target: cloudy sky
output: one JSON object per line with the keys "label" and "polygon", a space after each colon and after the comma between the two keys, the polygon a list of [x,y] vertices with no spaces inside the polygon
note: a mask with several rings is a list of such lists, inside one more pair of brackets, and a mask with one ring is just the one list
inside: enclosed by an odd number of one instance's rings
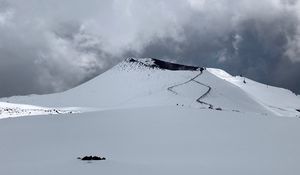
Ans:
{"label": "cloudy sky", "polygon": [[0,97],[24,94],[57,92],[73,87],[103,72],[127,57],[152,57],[180,63],[222,68],[232,74],[238,75],[242,74],[248,77],[261,82],[290,89],[296,93],[300,94],[300,3],[296,0],[150,0],[25,0],[0,0]]}

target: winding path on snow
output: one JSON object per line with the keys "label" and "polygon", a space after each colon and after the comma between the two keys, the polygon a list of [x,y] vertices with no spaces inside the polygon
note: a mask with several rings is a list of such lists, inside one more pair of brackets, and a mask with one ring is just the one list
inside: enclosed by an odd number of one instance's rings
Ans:
{"label": "winding path on snow", "polygon": [[174,87],[178,87],[186,84],[191,82],[195,82],[195,83],[199,84],[208,88],[208,90],[196,100],[198,103],[208,105],[210,109],[213,109],[213,105],[205,102],[200,99],[202,99],[206,97],[210,92],[213,89],[210,86],[200,82],[196,80],[195,79],[202,75],[202,72],[200,71],[201,72],[194,77],[185,82],[174,85],[167,88],[167,90],[175,94],[176,95],[178,95],[178,93],[172,89],[176,88]]}

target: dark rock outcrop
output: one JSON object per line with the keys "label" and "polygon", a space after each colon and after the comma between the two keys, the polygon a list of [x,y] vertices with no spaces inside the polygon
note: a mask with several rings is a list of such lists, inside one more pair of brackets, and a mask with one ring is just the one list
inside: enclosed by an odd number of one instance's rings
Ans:
{"label": "dark rock outcrop", "polygon": [[[127,58],[126,60],[127,62],[136,63],[140,64],[146,67],[162,69],[169,70],[177,71],[182,70],[188,70],[193,71],[200,70],[200,67],[190,66],[184,65],[173,63],[168,62],[152,58],[148,58],[151,60],[152,64],[146,64],[141,61],[139,60],[141,59],[133,58]],[[205,68],[202,68],[202,72],[204,69]]]}
{"label": "dark rock outcrop", "polygon": [[85,161],[99,160],[106,160],[106,158],[105,157],[91,156],[83,156],[85,157],[80,158],[82,157],[78,157],[78,159]]}

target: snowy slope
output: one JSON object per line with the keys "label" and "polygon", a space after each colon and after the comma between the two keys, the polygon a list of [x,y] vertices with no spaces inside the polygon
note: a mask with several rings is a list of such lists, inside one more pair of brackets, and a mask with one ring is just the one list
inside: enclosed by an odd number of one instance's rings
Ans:
{"label": "snowy slope", "polygon": [[38,106],[28,105],[20,104],[8,103],[4,102],[0,102],[0,119],[4,118],[15,117],[27,116],[38,115],[52,115],[57,114],[78,113],[88,111],[87,109],[75,108],[50,108]]}
{"label": "snowy slope", "polygon": [[[189,78],[194,76],[199,72],[193,71],[168,71],[147,67],[134,62],[124,61],[106,72],[84,84],[81,85],[65,92],[47,95],[33,95],[29,97],[15,97],[4,99],[2,99],[11,102],[39,105],[46,106],[54,106],[58,107],[65,106],[74,106],[89,107],[108,108],[119,107],[122,105],[127,105],[129,101],[133,100],[133,99],[146,97],[157,92],[166,91],[168,86],[184,81]],[[172,94],[166,93],[168,95],[173,98]]]}
{"label": "snowy slope", "polygon": [[[20,104],[27,104],[52,108],[78,107],[85,108],[95,108],[99,110],[103,110],[121,108],[149,106],[167,106],[182,105],[197,108],[206,108],[211,105],[215,108],[221,108],[229,111],[252,112],[266,115],[273,112],[270,108],[251,96],[241,88],[231,84],[233,83],[224,80],[207,71],[200,72],[200,68],[196,67],[177,65],[153,59],[132,59],[127,59],[111,69],[90,81],[72,89],[61,93],[46,95],[36,95],[21,97],[15,97],[0,99],[1,101]],[[210,89],[212,90],[201,99],[198,99]],[[285,97],[289,100],[289,96]]]}
{"label": "snowy slope", "polygon": [[[292,92],[286,89],[270,86],[256,82],[250,79],[238,76],[232,76],[223,70],[210,68],[208,71],[222,79],[231,83],[235,85],[241,89],[249,95],[249,96],[269,110],[280,116],[289,116],[294,117],[300,114],[298,110],[300,109],[300,98]],[[243,82],[245,79],[246,83]]]}

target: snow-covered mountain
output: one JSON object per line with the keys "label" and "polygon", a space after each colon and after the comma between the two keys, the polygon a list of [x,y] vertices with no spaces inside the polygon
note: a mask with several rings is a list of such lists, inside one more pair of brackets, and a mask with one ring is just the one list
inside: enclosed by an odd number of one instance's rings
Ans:
{"label": "snow-covered mountain", "polygon": [[[234,77],[222,70],[210,68],[201,72],[199,67],[185,66],[166,62],[155,59],[148,58],[140,59],[128,58],[108,71],[88,82],[72,89],[61,93],[46,95],[21,96],[1,99],[2,102],[40,106],[46,107],[46,109],[66,111],[71,112],[70,107],[74,108],[78,111],[85,109],[105,110],[110,109],[135,107],[158,106],[174,106],[178,105],[193,108],[203,108],[212,107],[228,111],[260,113],[266,115],[272,113],[281,116],[287,116],[296,117],[300,113],[296,110],[300,108],[300,98],[290,91],[283,89],[264,85],[242,77]],[[33,110],[32,115],[36,114]],[[6,113],[2,112],[3,116]],[[28,116],[28,113],[23,114]]]}
{"label": "snow-covered mountain", "polygon": [[[216,69],[180,65],[149,58],[138,59],[134,58],[129,58],[97,77],[79,86],[64,92],[54,94],[42,95],[20,96],[0,99],[0,166],[0,174],[21,175],[41,174],[45,175],[86,174],[128,174],[132,175],[169,174],[251,175],[255,174],[264,175],[298,175],[300,171],[298,164],[300,160],[300,122],[299,118],[300,98],[290,91],[280,88],[268,86],[243,77],[234,77],[222,70]],[[106,160],[85,162],[76,158],[90,155],[105,156]],[[15,116],[26,116],[28,117],[9,118]]]}

